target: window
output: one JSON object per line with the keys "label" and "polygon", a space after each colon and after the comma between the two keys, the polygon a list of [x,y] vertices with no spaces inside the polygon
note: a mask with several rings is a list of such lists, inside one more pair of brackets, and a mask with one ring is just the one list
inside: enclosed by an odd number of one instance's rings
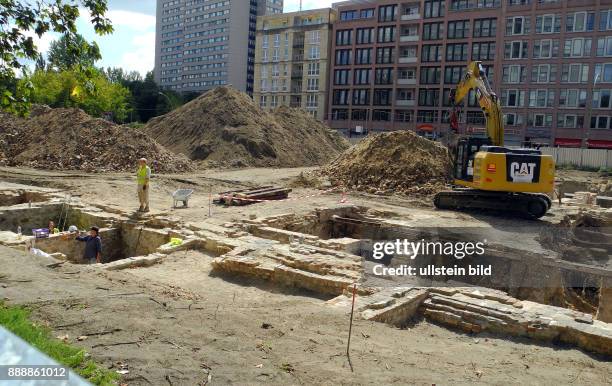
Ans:
{"label": "window", "polygon": [[348,90],[342,89],[344,90],[335,90],[333,94],[333,104],[336,105],[348,105],[349,103],[349,95],[350,91]]}
{"label": "window", "polygon": [[515,17],[508,17],[506,20],[506,36],[516,35],[520,35],[529,34],[530,29],[529,27],[530,17],[517,16]]}
{"label": "window", "polygon": [[398,78],[401,79],[412,80],[416,80],[416,68],[400,68],[399,71]]}
{"label": "window", "polygon": [[268,57],[268,50],[266,49],[265,48],[262,52],[262,62],[268,62],[269,58]]}
{"label": "window", "polygon": [[269,46],[269,35],[263,35],[262,42],[262,48],[268,48]]}
{"label": "window", "polygon": [[495,42],[486,42],[478,43],[474,42],[472,46],[472,60],[486,61],[487,60],[494,60],[495,56],[496,46]]}
{"label": "window", "polygon": [[558,57],[559,47],[559,40],[555,39],[556,40],[547,39],[545,40],[538,40],[534,41],[533,54],[533,59],[538,59]]}
{"label": "window", "polygon": [[527,5],[531,4],[531,0],[508,0],[508,4],[511,6],[516,5]]}
{"label": "window", "polygon": [[264,109],[265,108],[267,107],[267,96],[263,95],[261,96],[260,97],[260,108]]}
{"label": "window", "polygon": [[364,9],[360,11],[360,17],[361,19],[365,19],[372,18],[374,15],[374,9],[372,8],[368,9]]}
{"label": "window", "polygon": [[612,9],[608,10],[600,11],[599,30],[602,31],[612,30]]}
{"label": "window", "polygon": [[273,79],[271,82],[271,91],[273,92],[277,92],[278,90],[278,79]]}
{"label": "window", "polygon": [[501,0],[451,0],[451,9],[455,11],[460,10],[474,9],[481,8],[497,8],[501,6]]}
{"label": "window", "polygon": [[446,61],[467,61],[468,55],[468,43],[461,43],[459,44],[447,44],[446,49]]}
{"label": "window", "polygon": [[315,31],[311,31],[307,32],[308,40],[310,44],[319,44],[321,40],[321,35],[319,30],[313,30]]}
{"label": "window", "polygon": [[561,83],[587,83],[588,79],[589,69],[589,64],[574,63],[572,64],[563,64],[562,68]]}
{"label": "window", "polygon": [[531,78],[531,82],[536,83],[553,83],[556,81],[557,67],[556,65],[546,64],[541,64],[539,65],[533,65],[532,68]]}
{"label": "window", "polygon": [[489,18],[487,19],[478,19],[474,20],[473,37],[477,38],[478,37],[496,37],[496,18]]}
{"label": "window", "polygon": [[561,89],[560,92],[559,103],[559,107],[564,108],[585,108],[587,103],[587,90],[569,89]]}
{"label": "window", "polygon": [[392,94],[392,90],[388,89],[378,89],[374,90],[374,95],[373,104],[376,106],[387,106],[391,105]]}
{"label": "window", "polygon": [[378,21],[381,22],[390,22],[395,21],[396,17],[397,7],[397,5],[389,5],[385,6],[380,6],[378,10]]}
{"label": "window", "polygon": [[439,115],[439,111],[435,110],[431,111],[432,110],[418,110],[417,113],[417,122],[420,123],[436,123],[438,120]]}
{"label": "window", "polygon": [[372,62],[371,57],[372,51],[371,47],[366,49],[357,49],[356,52],[355,64],[362,64],[360,65],[367,64],[371,64]]}
{"label": "window", "polygon": [[506,59],[524,59],[528,57],[528,42],[524,41],[515,41],[511,42],[505,42],[504,57]]}
{"label": "window", "polygon": [[583,127],[584,123],[584,115],[568,114],[557,114],[557,127],[562,128],[572,128]]}
{"label": "window", "polygon": [[441,69],[440,67],[421,67],[420,72],[420,84],[440,84]]}
{"label": "window", "polygon": [[311,78],[307,80],[307,91],[318,91],[319,89],[319,79],[317,78]]}
{"label": "window", "polygon": [[360,28],[356,30],[356,43],[359,44],[369,44],[373,43],[373,33],[374,29],[372,28]]}
{"label": "window", "polygon": [[375,121],[390,121],[391,117],[391,111],[389,110],[384,110],[375,109],[372,113],[372,120]]}
{"label": "window", "polygon": [[609,37],[599,38],[597,44],[597,56],[612,56],[612,36],[607,36]]}
{"label": "window", "polygon": [[340,12],[340,20],[343,21],[347,21],[357,19],[358,12],[355,10],[350,10],[348,11],[344,11]]}
{"label": "window", "polygon": [[274,95],[271,96],[271,100],[270,107],[272,108],[276,108],[278,105],[278,96]]}
{"label": "window", "polygon": [[369,69],[355,69],[354,74],[354,84],[357,85],[369,85],[370,83],[370,78],[371,70]]}
{"label": "window", "polygon": [[592,38],[575,38],[573,39],[567,39],[565,40],[563,57],[577,57],[590,56],[591,50]]}
{"label": "window", "polygon": [[546,15],[540,15],[536,17],[536,34],[542,34],[559,33],[561,29],[561,15],[548,14]]}
{"label": "window", "polygon": [[508,90],[502,90],[501,99],[502,106],[509,107],[520,107],[524,106],[525,96],[525,91],[513,89]]}
{"label": "window", "polygon": [[567,15],[566,20],[566,32],[589,32],[594,30],[595,16],[595,12],[575,12]]}
{"label": "window", "polygon": [[359,109],[353,109],[351,113],[352,120],[357,121],[365,121],[368,119],[369,113],[368,115],[369,110]]}
{"label": "window", "polygon": [[455,85],[459,83],[463,77],[464,68],[461,66],[446,66],[444,72],[444,83],[446,84],[450,84]]}
{"label": "window", "polygon": [[307,96],[307,100],[306,107],[309,108],[317,108],[318,106],[318,95],[316,94],[310,94],[308,95]]}
{"label": "window", "polygon": [[603,83],[608,83],[612,82],[612,63],[606,63],[604,64],[596,64],[595,67],[594,80],[594,84]]}
{"label": "window", "polygon": [[338,46],[347,45],[351,45],[352,43],[352,30],[340,30],[336,31],[336,45]]}
{"label": "window", "polygon": [[469,37],[469,28],[470,24],[469,20],[461,20],[459,21],[452,21],[448,22],[447,35],[448,39],[461,39]]}
{"label": "window", "polygon": [[397,92],[397,100],[408,101],[413,101],[414,99],[414,90],[410,89],[399,89]]}
{"label": "window", "polygon": [[414,116],[413,111],[409,110],[396,110],[395,117],[395,121],[398,122],[412,122],[414,119],[413,114]]}
{"label": "window", "polygon": [[273,77],[277,77],[281,75],[280,74],[279,64],[273,64],[272,66],[272,70],[271,72]]}
{"label": "window", "polygon": [[353,99],[352,104],[355,105],[359,105],[361,106],[366,105],[370,105],[370,91],[365,89],[356,89],[354,90],[353,91]]}
{"label": "window", "polygon": [[532,113],[528,115],[528,119],[527,123],[529,126],[538,127],[552,127],[553,118],[553,114]]}
{"label": "window", "polygon": [[336,56],[335,61],[336,65],[350,65],[351,63],[351,55],[352,51],[350,50],[336,50]]}
{"label": "window", "polygon": [[350,75],[351,71],[349,70],[335,70],[334,73],[334,85],[348,85],[349,83]]}
{"label": "window", "polygon": [[439,22],[440,23],[427,23],[423,24],[423,35],[422,33],[423,40],[438,40],[443,38],[443,23]]}
{"label": "window", "polygon": [[445,15],[445,6],[446,0],[435,0],[431,1],[424,1],[424,17],[425,19],[429,18],[433,18],[442,17]]}
{"label": "window", "polygon": [[612,108],[612,103],[611,99],[612,89],[594,89],[593,92],[593,98],[592,107],[595,108],[602,109],[606,108],[608,109]]}
{"label": "window", "polygon": [[393,64],[395,60],[394,59],[394,48],[392,47],[385,47],[381,48],[378,48],[377,51],[376,63],[379,64]]}
{"label": "window", "polygon": [[418,102],[419,106],[430,106],[432,107],[439,106],[439,102],[440,92],[438,89],[419,89],[419,95]]}
{"label": "window", "polygon": [[529,98],[528,107],[534,108],[538,108],[553,107],[555,98],[555,92],[551,90],[542,89],[544,90],[529,90]]}
{"label": "window", "polygon": [[280,56],[280,52],[278,48],[274,48],[273,51],[272,57],[272,61],[276,61],[275,62],[279,61]]}
{"label": "window", "polygon": [[525,83],[526,75],[525,66],[517,65],[512,65],[510,66],[504,66],[502,69],[502,83]]}
{"label": "window", "polygon": [[395,40],[395,27],[393,26],[388,26],[386,27],[379,27],[378,30],[378,43],[387,43],[394,42]]}
{"label": "window", "polygon": [[375,84],[379,85],[392,84],[393,82],[393,69],[391,68],[377,68],[375,71]]}
{"label": "window", "polygon": [[509,114],[504,114],[504,121],[505,125],[513,126],[516,125],[522,125],[523,123],[523,115],[515,113],[507,113]]}
{"label": "window", "polygon": [[319,76],[320,74],[320,63],[308,63],[308,75],[311,76]]}
{"label": "window", "polygon": [[309,52],[309,59],[312,59],[317,60],[315,59],[320,59],[320,46],[311,46]]}
{"label": "window", "polygon": [[442,59],[442,45],[423,45],[421,55],[421,62],[440,62]]}
{"label": "window", "polygon": [[261,79],[260,84],[260,88],[262,92],[264,92],[268,91],[267,86],[267,79]]}
{"label": "window", "polygon": [[348,118],[348,110],[344,109],[333,109],[332,112],[332,120],[347,120]]}
{"label": "window", "polygon": [[590,128],[593,129],[612,129],[612,117],[608,116],[595,116],[591,117],[591,123]]}

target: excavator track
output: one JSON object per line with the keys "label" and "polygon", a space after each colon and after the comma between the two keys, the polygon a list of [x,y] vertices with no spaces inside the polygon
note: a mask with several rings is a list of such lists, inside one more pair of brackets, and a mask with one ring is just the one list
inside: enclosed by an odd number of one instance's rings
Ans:
{"label": "excavator track", "polygon": [[493,210],[499,212],[504,212],[533,220],[538,219],[544,216],[552,206],[552,201],[546,194],[526,193],[517,193],[503,192],[485,191],[473,189],[458,189],[450,191],[444,191],[437,194],[434,199],[435,206],[440,209],[457,210],[470,209]]}

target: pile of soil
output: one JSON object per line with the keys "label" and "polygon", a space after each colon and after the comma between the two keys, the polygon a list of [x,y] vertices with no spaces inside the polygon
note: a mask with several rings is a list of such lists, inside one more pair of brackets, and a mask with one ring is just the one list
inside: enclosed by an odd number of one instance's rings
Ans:
{"label": "pile of soil", "polygon": [[421,137],[410,131],[397,131],[372,135],[366,138],[345,152],[321,170],[321,174],[329,179],[332,184],[342,186],[347,188],[380,194],[430,195],[444,189],[450,175],[451,167],[451,159],[447,148],[438,143]]}
{"label": "pile of soil", "polygon": [[47,107],[35,106],[29,118],[23,119],[7,114],[0,114],[0,165],[11,166],[22,166],[36,168],[58,170],[80,170],[96,172],[123,171],[133,171],[139,158],[146,158],[155,164],[155,172],[180,172],[193,170],[193,165],[187,158],[173,154],[140,130],[118,125],[101,119],[94,119],[80,109],[51,109]]}
{"label": "pile of soil", "polygon": [[300,110],[282,107],[274,113],[263,112],[249,96],[229,87],[222,87],[212,90],[187,104],[163,116],[152,119],[144,128],[147,133],[169,149],[175,152],[184,154],[193,160],[201,161],[210,166],[234,167],[257,166],[294,167],[320,165],[326,163],[348,147],[348,143],[337,133]]}

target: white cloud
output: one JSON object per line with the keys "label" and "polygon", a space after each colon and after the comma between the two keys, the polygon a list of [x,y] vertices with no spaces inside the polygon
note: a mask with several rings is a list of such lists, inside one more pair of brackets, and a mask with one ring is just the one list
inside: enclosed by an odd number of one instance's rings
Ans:
{"label": "white cloud", "polygon": [[131,49],[123,53],[119,64],[125,71],[138,71],[144,76],[147,72],[153,70],[155,59],[155,32],[149,32],[144,34],[134,36],[131,41]]}
{"label": "white cloud", "polygon": [[142,13],[123,10],[109,10],[106,15],[115,27],[120,26],[124,26],[137,31],[147,31],[153,28],[154,30],[156,23],[156,17],[153,15],[149,15]]}
{"label": "white cloud", "polygon": [[[340,1],[338,0],[302,0],[302,9],[305,10],[321,8],[330,7],[332,3]],[[285,0],[284,4],[285,12],[289,12],[298,11],[300,6],[300,0]]]}

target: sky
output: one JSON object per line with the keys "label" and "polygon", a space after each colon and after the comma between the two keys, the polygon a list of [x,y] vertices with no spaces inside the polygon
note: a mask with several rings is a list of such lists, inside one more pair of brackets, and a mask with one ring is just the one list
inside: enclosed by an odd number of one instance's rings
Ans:
{"label": "sky", "polygon": [[[155,55],[155,24],[156,0],[108,0],[109,10],[107,15],[111,20],[115,30],[112,35],[98,36],[88,20],[86,14],[82,14],[77,23],[78,30],[89,41],[95,40],[100,47],[103,59],[95,64],[100,67],[120,67],[128,71],[138,71],[144,76],[147,72],[153,70]],[[331,5],[334,0],[303,0],[303,9],[323,8]],[[40,52],[47,52],[51,42],[58,37],[54,34],[47,34],[41,39],[35,39]],[[299,0],[285,0],[285,13],[299,10]]]}

